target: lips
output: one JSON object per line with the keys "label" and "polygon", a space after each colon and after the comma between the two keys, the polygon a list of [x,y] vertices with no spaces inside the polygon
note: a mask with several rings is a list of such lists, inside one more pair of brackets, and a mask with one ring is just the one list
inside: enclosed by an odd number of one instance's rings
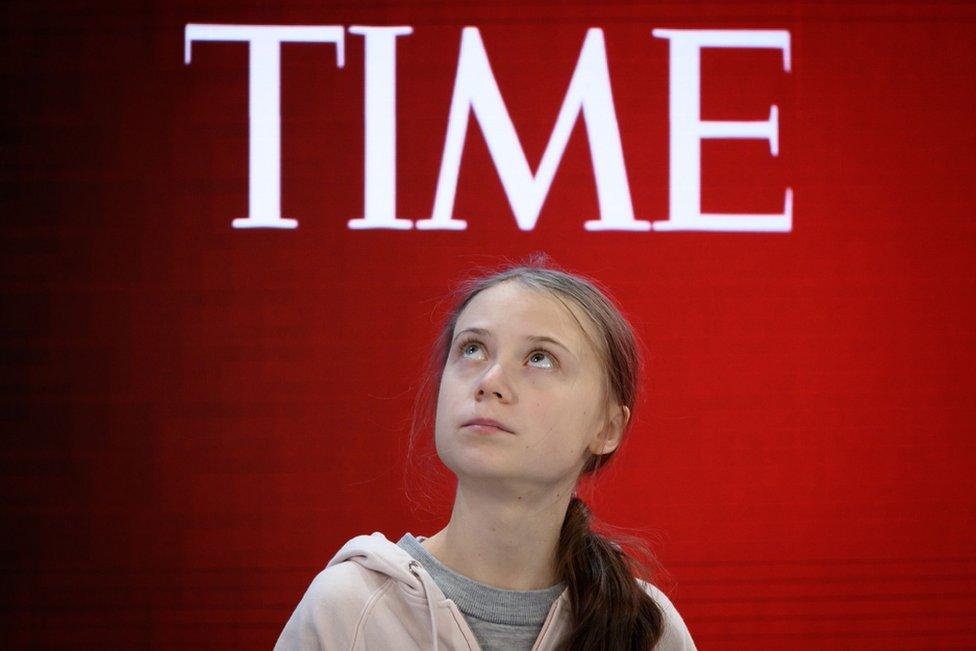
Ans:
{"label": "lips", "polygon": [[505,425],[493,419],[479,418],[466,421],[462,427],[475,426],[484,426],[493,427],[509,433],[513,433],[512,430]]}

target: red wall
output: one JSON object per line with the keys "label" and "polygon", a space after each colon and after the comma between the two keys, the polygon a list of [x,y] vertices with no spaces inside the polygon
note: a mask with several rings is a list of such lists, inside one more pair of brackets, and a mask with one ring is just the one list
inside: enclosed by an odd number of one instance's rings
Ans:
{"label": "red wall", "polygon": [[[604,281],[630,315],[648,351],[648,377],[630,439],[590,499],[603,521],[648,531],[673,580],[669,591],[701,649],[924,649],[976,647],[974,531],[974,230],[976,10],[964,3],[721,3],[659,4],[531,3],[521,8],[482,3],[297,3],[13,3],[3,10],[2,307],[3,501],[4,638],[19,645],[270,647],[309,581],[346,539],[363,532],[430,534],[445,521],[445,504],[414,512],[401,480],[411,406],[445,293],[471,269],[545,250],[560,264]],[[533,170],[546,146],[588,27],[602,28],[635,218],[667,220],[669,188],[669,41],[650,36],[651,28],[788,30],[792,69],[775,50],[709,50],[702,55],[702,117],[714,120],[759,120],[779,106],[779,156],[760,140],[710,140],[702,145],[702,208],[711,213],[782,212],[785,187],[795,194],[790,232],[589,232],[582,223],[599,215],[586,130],[577,122],[534,230],[519,230],[478,124],[469,124],[453,214],[469,222],[466,231],[350,230],[346,221],[363,215],[363,39],[346,33],[345,67],[337,68],[334,45],[289,44],[282,47],[282,213],[299,221],[297,230],[233,229],[230,220],[248,214],[248,55],[244,43],[195,43],[190,66],[182,58],[187,23],[410,25],[414,32],[397,43],[397,216],[417,221],[431,215],[463,26],[478,26],[502,94]]]}

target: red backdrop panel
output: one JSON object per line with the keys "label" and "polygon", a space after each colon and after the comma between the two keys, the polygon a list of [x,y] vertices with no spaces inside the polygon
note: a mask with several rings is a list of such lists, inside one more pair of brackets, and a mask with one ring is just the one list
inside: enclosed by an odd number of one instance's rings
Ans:
{"label": "red backdrop panel", "polygon": [[[270,647],[308,582],[347,538],[362,532],[430,534],[445,521],[446,504],[413,510],[403,460],[411,408],[445,293],[471,269],[545,250],[560,264],[604,281],[629,314],[647,349],[648,373],[631,437],[590,498],[603,521],[646,531],[673,579],[668,589],[701,649],[970,648],[976,644],[973,536],[974,246],[976,12],[965,3],[617,3],[342,3],[143,3],[13,3],[4,8],[2,221],[3,491],[4,638],[21,645]],[[602,29],[636,219],[668,219],[669,48],[652,28],[782,29],[791,35],[791,71],[776,50],[708,50],[701,59],[703,119],[757,121],[779,106],[779,156],[762,140],[709,140],[702,147],[702,209],[713,212],[781,212],[785,187],[795,192],[790,232],[586,232],[582,223],[599,216],[587,131],[577,122],[534,230],[519,230],[479,125],[469,124],[453,214],[469,222],[466,231],[350,230],[346,221],[363,215],[363,38],[346,33],[345,67],[337,68],[334,45],[286,44],[281,55],[282,214],[299,221],[297,230],[233,229],[230,221],[248,213],[248,52],[242,43],[196,43],[190,66],[182,61],[187,23],[413,26],[397,43],[397,216],[413,220],[431,216],[463,26],[477,26],[531,168],[541,160],[588,28]]]}

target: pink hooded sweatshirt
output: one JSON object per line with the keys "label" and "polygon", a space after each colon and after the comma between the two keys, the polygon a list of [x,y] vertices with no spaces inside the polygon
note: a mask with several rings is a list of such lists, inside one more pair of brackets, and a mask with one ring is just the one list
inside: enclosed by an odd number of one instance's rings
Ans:
{"label": "pink hooded sweatshirt", "polygon": [[[274,648],[278,651],[297,649],[371,650],[400,649],[467,650],[476,651],[481,648],[459,608],[443,594],[427,571],[406,551],[377,532],[370,535],[360,535],[347,542],[314,579],[283,629]],[[685,623],[669,599],[652,584],[643,584],[665,615],[665,631],[656,648],[665,651],[692,651],[696,649]],[[556,650],[571,631],[571,612],[567,590],[553,602],[532,651]]]}

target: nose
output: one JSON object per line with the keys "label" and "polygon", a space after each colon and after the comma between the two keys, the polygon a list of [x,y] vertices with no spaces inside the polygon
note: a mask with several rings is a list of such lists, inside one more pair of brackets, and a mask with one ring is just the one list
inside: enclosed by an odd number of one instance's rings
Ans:
{"label": "nose", "polygon": [[476,399],[480,401],[488,398],[495,397],[506,402],[512,400],[512,391],[506,380],[500,363],[496,363],[485,371],[478,383],[476,393]]}

